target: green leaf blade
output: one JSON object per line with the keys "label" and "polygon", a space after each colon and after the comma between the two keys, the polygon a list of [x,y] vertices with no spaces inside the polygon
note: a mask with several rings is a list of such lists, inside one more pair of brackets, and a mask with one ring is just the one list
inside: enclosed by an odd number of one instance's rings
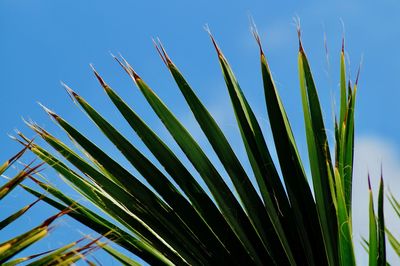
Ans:
{"label": "green leaf blade", "polygon": [[303,111],[306,128],[306,133],[312,177],[318,215],[320,221],[323,239],[327,257],[330,265],[337,265],[338,261],[337,252],[337,241],[338,230],[336,220],[337,220],[335,206],[330,183],[330,176],[333,176],[333,168],[330,156],[329,145],[327,140],[326,131],[323,120],[321,108],[317,92],[308,61],[303,49],[301,46],[299,54],[299,72],[300,84],[303,106]]}

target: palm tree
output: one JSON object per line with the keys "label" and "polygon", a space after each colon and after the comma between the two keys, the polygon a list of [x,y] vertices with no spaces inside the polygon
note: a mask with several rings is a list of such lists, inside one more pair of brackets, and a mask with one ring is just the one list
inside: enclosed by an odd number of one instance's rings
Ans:
{"label": "palm tree", "polygon": [[[164,169],[160,169],[83,98],[70,88],[64,85],[71,97],[149,184],[144,184],[140,179],[91,141],[89,137],[50,109],[42,106],[51,117],[73,140],[76,146],[69,146],[37,124],[32,122],[27,125],[64,158],[60,160],[53,152],[36,143],[20,133],[20,141],[67,180],[69,184],[94,205],[102,214],[76,202],[55,187],[37,180],[38,184],[52,196],[43,196],[43,200],[61,211],[74,203],[74,207],[67,214],[148,263],[156,265],[356,265],[352,237],[351,197],[354,139],[354,114],[358,75],[354,85],[346,79],[344,44],[340,56],[340,108],[335,124],[335,142],[333,148],[329,145],[317,91],[308,60],[299,35],[298,69],[311,175],[307,177],[285,109],[272,76],[257,32],[253,30],[259,49],[265,99],[278,161],[274,162],[258,121],[226,58],[210,32],[210,37],[216,51],[251,168],[251,174],[247,173],[221,129],[169,56],[160,42],[155,43],[157,50],[168,69],[228,176],[223,174],[178,119],[124,58],[113,57],[131,78],[194,168],[193,173],[172,150],[111,87],[93,67],[93,72],[110,100]],[[378,218],[371,203],[369,250],[371,265],[386,265],[385,236],[383,217],[383,183],[380,185]],[[104,245],[111,255],[128,265],[135,264],[130,258]],[[198,173],[211,193],[207,193],[195,178]],[[229,177],[237,193],[229,188],[225,181]],[[41,193],[28,188],[30,192],[39,197]],[[255,177],[255,186],[250,180]]]}

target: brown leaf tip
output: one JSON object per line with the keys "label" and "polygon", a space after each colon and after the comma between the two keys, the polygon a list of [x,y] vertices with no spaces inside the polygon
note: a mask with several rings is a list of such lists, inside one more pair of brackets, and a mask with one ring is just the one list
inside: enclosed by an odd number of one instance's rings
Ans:
{"label": "brown leaf tip", "polygon": [[60,117],[57,114],[42,104],[43,103],[38,102],[39,106],[43,108],[45,112],[49,114],[52,117],[57,120]]}
{"label": "brown leaf tip", "polygon": [[158,53],[166,66],[169,67],[171,65],[173,65],[172,61],[166,52],[165,48],[164,47],[159,38],[157,38],[157,42],[155,39],[152,39],[154,45]]}
{"label": "brown leaf tip", "polygon": [[72,211],[73,210],[69,207],[61,211],[55,215],[49,218],[43,222],[42,226],[45,227],[49,226],[52,222],[58,218]]}
{"label": "brown leaf tip", "polygon": [[368,172],[368,187],[370,191],[372,190],[371,186],[370,175]]}
{"label": "brown leaf tip", "polygon": [[117,62],[125,71],[125,72],[129,74],[129,72],[126,66],[122,63],[120,59],[115,56],[116,55],[111,54],[111,55]]}
{"label": "brown leaf tip", "polygon": [[344,55],[345,45],[345,39],[343,35],[342,40],[342,45],[341,50]]}
{"label": "brown leaf tip", "polygon": [[139,75],[137,74],[133,68],[121,54],[119,54],[119,56],[121,59],[121,60],[115,56],[111,54],[113,57],[118,63],[126,72],[132,79],[136,82],[141,79]]}
{"label": "brown leaf tip", "polygon": [[99,82],[104,89],[107,85],[104,81],[103,79],[96,70],[93,65],[94,64],[90,64],[90,66],[94,74]]}
{"label": "brown leaf tip", "polygon": [[27,143],[27,145],[21,150],[7,161],[9,165],[10,164],[11,164],[16,161],[21,157],[22,157],[22,156],[29,147],[33,141],[32,139],[31,142]]}
{"label": "brown leaf tip", "polygon": [[257,28],[253,20],[251,20],[251,31],[256,41],[259,48],[260,54],[262,57],[264,54],[261,41],[260,36],[258,32]]}
{"label": "brown leaf tip", "polygon": [[21,171],[19,175],[21,179],[23,179],[30,176],[34,175],[43,170],[39,168],[45,164],[45,162],[43,162],[35,166],[31,167],[31,166],[34,162],[36,159],[33,160],[33,161],[26,165],[24,165],[24,169],[22,170]]}
{"label": "brown leaf tip", "polygon": [[340,21],[342,26],[342,53],[344,53],[345,47],[345,31],[346,33],[345,29],[345,25],[344,22],[340,17]]}
{"label": "brown leaf tip", "polygon": [[64,88],[73,101],[75,101],[79,96],[78,94],[73,91],[70,87],[63,82],[61,80],[61,84]]}
{"label": "brown leaf tip", "polygon": [[44,183],[41,181],[40,181],[34,177],[32,176],[28,177],[35,183],[41,186],[43,185],[44,186],[48,186],[48,185]]}
{"label": "brown leaf tip", "polygon": [[[15,130],[15,132],[20,138],[21,139],[17,139],[15,136],[14,139],[15,140],[17,141],[24,146],[24,149],[22,150],[30,149],[35,146],[34,141],[36,137],[35,135],[32,139],[30,139],[24,135],[21,131],[17,130]],[[27,123],[26,120],[22,119],[25,122],[23,123]]]}
{"label": "brown leaf tip", "polygon": [[362,57],[360,63],[358,67],[357,74],[356,78],[355,85],[358,85],[359,78],[362,65],[363,61],[363,59]]}
{"label": "brown leaf tip", "polygon": [[214,38],[208,25],[206,24],[204,28],[205,30],[208,34],[216,50],[219,57],[223,57],[223,55],[217,43],[216,42],[215,38]]}
{"label": "brown leaf tip", "polygon": [[39,135],[41,135],[39,136],[49,135],[47,131],[46,131],[36,123],[30,119],[29,121],[23,119],[23,122],[30,128]]}
{"label": "brown leaf tip", "polygon": [[303,54],[304,51],[301,38],[301,28],[300,19],[298,16],[294,18],[294,22],[296,26],[297,36],[298,34],[299,48],[299,52],[302,52]]}

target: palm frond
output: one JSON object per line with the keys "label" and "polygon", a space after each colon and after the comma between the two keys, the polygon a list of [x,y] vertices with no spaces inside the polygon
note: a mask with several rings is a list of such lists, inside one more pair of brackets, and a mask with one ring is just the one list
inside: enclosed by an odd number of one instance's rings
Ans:
{"label": "palm frond", "polygon": [[[214,162],[189,131],[158,95],[124,58],[113,57],[132,80],[195,170],[190,172],[188,167],[158,135],[118,94],[93,67],[94,74],[113,104],[159,163],[152,162],[127,135],[122,133],[85,99],[65,84],[67,92],[104,135],[139,173],[130,172],[122,162],[112,157],[90,138],[89,134],[82,131],[47,107],[43,108],[83,152],[85,156],[80,155],[73,146],[69,145],[34,122],[28,124],[49,146],[64,158],[59,159],[42,145],[36,144],[20,133],[20,141],[45,162],[50,165],[77,191],[104,214],[99,214],[73,200],[55,187],[36,180],[37,184],[52,196],[42,196],[37,190],[24,186],[26,190],[59,210],[74,203],[74,208],[67,214],[125,249],[123,253],[106,245],[100,244],[109,254],[125,265],[136,265],[128,254],[135,254],[151,265],[210,265],[227,263],[233,265],[355,265],[354,245],[352,237],[351,196],[354,149],[354,115],[357,81],[353,85],[347,80],[343,45],[340,55],[340,100],[339,117],[335,122],[334,161],[331,153],[321,105],[309,62],[299,35],[298,66],[301,98],[311,175],[307,176],[285,108],[273,79],[258,33],[254,30],[253,34],[259,46],[262,82],[274,145],[268,144],[254,113],[226,57],[209,31],[211,41],[215,49],[251,169],[246,169],[218,124],[160,42],[155,43],[157,50],[200,127],[220,162]],[[381,183],[377,219],[370,204],[370,256],[376,258],[379,265],[386,264],[385,255],[383,205],[383,183]],[[210,196],[194,177],[199,176],[210,191]],[[272,159],[270,149],[276,149],[278,161]],[[226,182],[229,177],[236,191],[231,190]],[[225,171],[218,170],[217,163],[222,165]]]}

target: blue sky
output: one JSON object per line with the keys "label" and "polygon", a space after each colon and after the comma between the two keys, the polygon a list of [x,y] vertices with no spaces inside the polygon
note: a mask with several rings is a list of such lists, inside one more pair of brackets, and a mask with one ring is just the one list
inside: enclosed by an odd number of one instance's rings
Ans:
{"label": "blue sky", "polygon": [[[262,92],[257,48],[249,29],[249,15],[253,17],[257,25],[274,75],[303,155],[306,149],[297,77],[297,39],[293,18],[300,17],[305,49],[309,57],[324,108],[326,125],[332,125],[332,107],[338,94],[338,64],[341,39],[345,34],[350,76],[354,78],[359,64],[363,57],[356,114],[356,176],[357,180],[356,199],[367,208],[365,175],[368,169],[374,176],[373,181],[377,182],[378,166],[383,163],[387,183],[392,184],[392,191],[400,193],[400,183],[397,179],[400,168],[400,124],[397,120],[399,112],[400,52],[398,45],[400,38],[400,4],[396,1],[348,1],[133,1],[124,0],[108,1],[98,0],[77,1],[1,0],[0,5],[0,82],[1,86],[0,109],[2,124],[0,131],[0,158],[2,162],[20,148],[6,136],[17,128],[32,136],[20,118],[31,118],[60,137],[65,138],[36,103],[40,101],[89,134],[114,156],[119,156],[71,101],[60,85],[61,79],[127,132],[127,128],[110,104],[90,71],[89,63],[93,63],[106,80],[172,145],[174,144],[130,80],[112,59],[110,53],[121,53],[170,107],[207,149],[207,145],[169,75],[153,46],[151,38],[160,37],[171,57],[181,69],[232,141],[234,147],[239,154],[243,151],[215,53],[203,26],[208,24],[232,66],[265,131],[268,141],[269,132]],[[362,213],[354,222],[365,229]],[[52,182],[59,183],[56,176],[49,172],[48,177]],[[327,57],[324,47],[325,34],[329,52]],[[65,218],[67,226],[74,230],[75,225]],[[42,213],[51,214],[51,209],[41,208]],[[138,139],[132,136],[134,143],[143,148]],[[35,216],[23,221],[34,224]],[[245,156],[240,156],[246,165]]]}

